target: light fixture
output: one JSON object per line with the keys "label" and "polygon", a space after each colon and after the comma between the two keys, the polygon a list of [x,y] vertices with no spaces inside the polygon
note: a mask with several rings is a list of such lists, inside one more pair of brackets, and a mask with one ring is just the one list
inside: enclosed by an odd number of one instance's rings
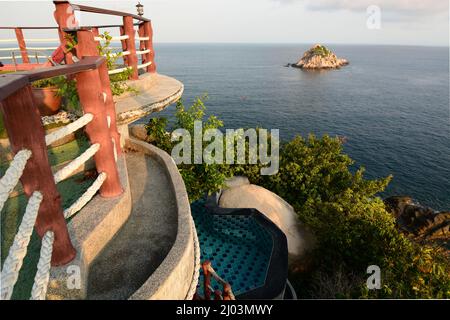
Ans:
{"label": "light fixture", "polygon": [[143,7],[144,7],[139,1],[138,4],[136,6],[138,15],[141,16],[143,16],[144,12]]}

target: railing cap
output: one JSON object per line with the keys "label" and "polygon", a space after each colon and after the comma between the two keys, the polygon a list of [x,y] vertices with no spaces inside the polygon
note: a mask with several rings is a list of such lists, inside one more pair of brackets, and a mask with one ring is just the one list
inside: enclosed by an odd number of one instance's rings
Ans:
{"label": "railing cap", "polygon": [[105,61],[105,57],[84,57],[78,62],[73,64],[32,70],[33,71],[22,72],[0,75],[0,102],[15,92],[23,88],[33,82],[39,80],[63,75],[67,75],[89,70],[96,69]]}

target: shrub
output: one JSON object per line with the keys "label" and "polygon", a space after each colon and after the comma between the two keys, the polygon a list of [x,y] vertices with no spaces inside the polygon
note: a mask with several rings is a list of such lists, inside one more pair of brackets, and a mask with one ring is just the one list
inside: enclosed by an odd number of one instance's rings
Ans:
{"label": "shrub", "polygon": [[[342,139],[325,136],[320,139],[311,134],[307,139],[296,137],[281,147],[279,172],[271,176],[260,176],[261,165],[228,165],[224,164],[208,165],[180,165],[179,169],[185,183],[191,202],[221,188],[225,179],[233,175],[245,175],[253,183],[269,189],[283,198],[293,206],[299,218],[313,230],[317,239],[317,244],[314,254],[314,271],[307,273],[291,273],[300,297],[347,298],[450,298],[450,271],[448,259],[441,249],[427,246],[421,246],[412,242],[397,230],[395,220],[391,214],[386,211],[384,202],[376,195],[385,189],[392,177],[376,180],[368,180],[364,178],[364,168],[359,168],[353,174],[349,167],[354,165],[353,160],[343,152]],[[193,122],[204,118],[205,107],[201,99],[197,99],[193,106],[186,110],[181,100],[177,105],[176,120],[176,128],[184,128],[193,134]],[[171,153],[172,145],[167,136],[167,120],[152,119],[147,127],[148,132],[154,140],[155,145]],[[365,271],[369,265],[378,265],[382,272],[382,290],[368,291],[365,282],[368,276]],[[211,116],[203,125],[209,128],[222,128],[222,122]]]}

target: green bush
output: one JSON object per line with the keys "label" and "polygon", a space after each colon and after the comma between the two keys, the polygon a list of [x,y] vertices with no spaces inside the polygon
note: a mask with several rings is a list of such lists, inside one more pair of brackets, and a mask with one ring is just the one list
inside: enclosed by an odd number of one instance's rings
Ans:
{"label": "green bush", "polygon": [[[313,266],[308,273],[291,273],[299,295],[303,298],[446,298],[450,298],[450,271],[448,259],[440,249],[415,244],[397,230],[395,220],[386,210],[383,201],[376,195],[385,189],[392,177],[376,180],[366,180],[363,167],[352,173],[350,167],[355,164],[352,159],[343,152],[342,139],[326,136],[319,138],[311,135],[306,139],[298,137],[281,146],[279,172],[271,176],[260,176],[261,165],[228,165],[224,164],[206,165],[180,165],[179,169],[184,181],[191,201],[195,201],[206,193],[214,192],[221,188],[225,179],[234,175],[245,175],[254,183],[269,189],[283,198],[293,206],[300,220],[310,227],[316,236],[317,244],[313,254]],[[197,99],[193,106],[186,110],[182,101],[178,102],[176,116],[176,128],[184,128],[193,134],[193,122],[204,118],[205,107],[201,98]],[[148,123],[147,130],[155,145],[170,153],[173,146],[167,133],[167,120],[155,118]],[[368,291],[366,285],[367,267],[371,265],[378,265],[382,272],[382,290]],[[204,124],[205,128],[222,128],[222,122],[211,116]]]}

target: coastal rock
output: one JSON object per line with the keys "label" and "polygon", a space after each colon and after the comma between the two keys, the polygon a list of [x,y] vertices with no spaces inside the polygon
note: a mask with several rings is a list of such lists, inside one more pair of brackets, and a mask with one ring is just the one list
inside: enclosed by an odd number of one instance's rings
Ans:
{"label": "coastal rock", "polygon": [[430,208],[415,203],[411,197],[403,196],[396,196],[385,199],[385,203],[387,208],[394,216],[400,229],[414,239],[418,241],[432,241],[447,242],[450,237],[450,212],[436,212]]}
{"label": "coastal rock", "polygon": [[148,137],[147,133],[147,129],[145,128],[145,124],[137,124],[130,126],[130,129],[129,129],[132,136],[138,139],[143,141],[147,141]]}
{"label": "coastal rock", "polygon": [[335,69],[350,64],[346,59],[337,58],[337,56],[324,46],[319,44],[317,44],[304,53],[303,57],[296,63],[290,65],[293,67],[305,69]]}
{"label": "coastal rock", "polygon": [[250,184],[242,184],[242,185],[230,188],[223,191],[219,201],[219,206],[225,208],[254,208],[262,213],[279,227],[285,234],[287,238],[290,264],[301,262],[305,256],[314,247],[314,238],[311,232],[299,221],[295,212],[290,204],[277,195],[259,186]]}

